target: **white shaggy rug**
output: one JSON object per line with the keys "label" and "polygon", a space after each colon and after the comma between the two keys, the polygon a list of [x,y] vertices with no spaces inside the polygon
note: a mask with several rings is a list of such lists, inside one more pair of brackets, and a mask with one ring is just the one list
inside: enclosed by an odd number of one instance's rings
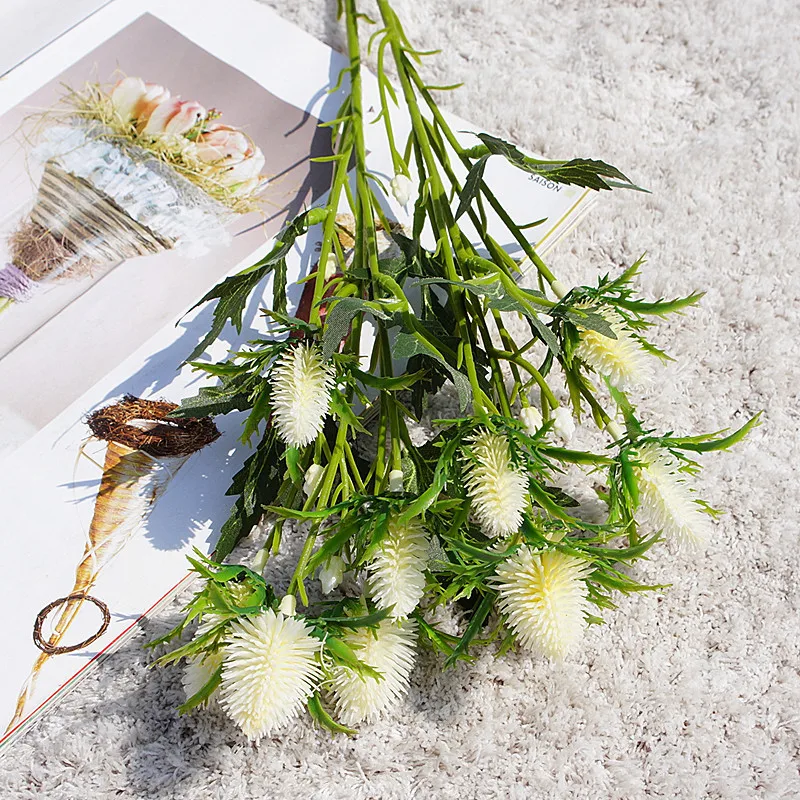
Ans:
{"label": "white shaggy rug", "polygon": [[[5,798],[473,798],[669,798],[795,798],[800,796],[800,715],[798,485],[795,466],[800,459],[797,339],[800,291],[797,4],[786,0],[632,0],[626,2],[503,0],[396,0],[413,42],[445,52],[427,63],[433,83],[465,82],[464,88],[441,99],[451,110],[531,149],[557,158],[581,155],[605,158],[654,192],[609,195],[549,261],[563,281],[593,281],[599,271],[614,270],[648,250],[649,263],[641,284],[650,297],[708,290],[700,307],[661,327],[657,340],[677,358],[641,405],[653,426],[691,433],[737,425],[760,408],[766,410],[763,426],[732,452],[705,458],[704,497],[726,511],[705,554],[691,559],[664,551],[638,571],[644,580],[675,585],[664,593],[623,599],[604,627],[592,631],[582,652],[562,667],[515,654],[496,664],[489,656],[442,675],[433,656],[424,658],[398,716],[365,728],[357,738],[332,738],[303,724],[254,748],[223,720],[206,713],[179,719],[174,709],[182,696],[177,671],[147,671],[141,644],[175,617],[177,607],[167,610],[10,750],[0,765],[0,795]],[[333,1],[270,0],[279,12],[333,46],[342,44]]]}

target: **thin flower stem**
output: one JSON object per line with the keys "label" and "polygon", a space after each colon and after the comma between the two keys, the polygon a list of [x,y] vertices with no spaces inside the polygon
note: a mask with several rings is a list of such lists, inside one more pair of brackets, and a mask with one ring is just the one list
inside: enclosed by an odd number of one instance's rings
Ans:
{"label": "thin flower stem", "polygon": [[[416,146],[421,154],[423,163],[427,169],[432,206],[436,211],[436,225],[439,234],[438,240],[444,260],[446,274],[449,280],[458,281],[460,277],[456,268],[450,237],[444,233],[448,229],[452,237],[454,226],[425,127],[410,81],[404,69],[406,62],[402,52],[399,23],[387,0],[378,0],[379,9],[391,40],[391,48],[412,123]],[[466,319],[466,311],[463,291],[457,289],[452,292],[457,326],[462,341],[464,361],[473,394],[474,411],[479,417],[486,418],[486,413],[483,400],[484,394],[480,388],[472,347],[472,341]],[[461,237],[456,228],[456,238]]]}
{"label": "thin flower stem", "polygon": [[[522,249],[534,265],[541,276],[551,285],[555,282],[556,278],[534,250],[530,243],[499,202],[483,179],[480,185],[481,191],[508,230],[514,237]],[[421,96],[428,106],[434,118],[451,146],[464,164],[468,169],[472,166],[472,162],[465,154],[464,148],[460,144],[438,108],[418,73],[406,58],[407,72],[411,79],[416,84]]]}
{"label": "thin flower stem", "polygon": [[[333,483],[341,461],[344,455],[344,446],[349,428],[348,422],[340,421],[336,442],[326,469],[325,474],[317,499],[317,508],[324,508],[329,504]],[[298,594],[302,603],[307,606],[308,600],[303,581],[306,576],[306,565],[313,551],[319,528],[319,522],[313,524],[308,534],[286,593],[293,594]],[[307,503],[313,502],[315,492],[307,501]]]}

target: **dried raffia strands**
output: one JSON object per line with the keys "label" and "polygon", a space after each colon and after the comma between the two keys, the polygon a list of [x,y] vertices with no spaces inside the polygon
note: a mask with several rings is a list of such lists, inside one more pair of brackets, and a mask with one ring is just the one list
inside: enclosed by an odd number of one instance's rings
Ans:
{"label": "dried raffia strands", "polygon": [[59,646],[103,569],[121,550],[146,521],[150,511],[164,492],[171,479],[190,456],[219,437],[220,433],[210,418],[164,419],[178,406],[168,402],[144,400],[127,395],[122,401],[93,412],[86,421],[94,437],[107,442],[103,471],[83,556],[76,570],[74,584],[54,622],[53,633],[46,642],[47,649],[39,655],[18,699],[15,715],[8,729],[12,729],[26,714],[26,706],[37,676],[56,648],[65,653],[73,648]]}

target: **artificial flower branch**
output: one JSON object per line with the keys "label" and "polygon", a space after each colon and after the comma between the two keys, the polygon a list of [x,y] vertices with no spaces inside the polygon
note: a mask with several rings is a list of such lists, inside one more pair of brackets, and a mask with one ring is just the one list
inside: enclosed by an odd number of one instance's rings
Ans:
{"label": "artificial flower branch", "polygon": [[[614,167],[591,159],[535,160],[497,137],[478,133],[480,144],[466,149],[459,142],[416,69],[424,54],[413,49],[388,1],[378,0],[382,27],[376,31],[379,114],[395,172],[387,191],[368,163],[357,0],[345,0],[349,90],[330,128],[334,165],[327,202],[292,219],[265,258],[211,290],[201,302],[216,301],[211,328],[190,358],[195,359],[232,324],[241,333],[244,304],[272,278],[271,330],[218,364],[194,360],[191,364],[219,380],[182,404],[177,417],[247,412],[241,439],[257,443],[228,491],[237,498],[212,559],[192,559],[193,568],[205,580],[182,621],[162,642],[181,636],[190,621],[200,623],[191,641],[159,659],[163,664],[187,659],[185,711],[216,699],[252,740],[268,735],[306,709],[317,723],[335,732],[349,732],[396,706],[408,686],[418,644],[439,651],[446,667],[473,657],[476,648],[498,644],[498,656],[517,646],[556,659],[576,651],[587,625],[600,623],[615,594],[664,588],[639,583],[628,568],[664,538],[678,547],[696,545],[711,533],[712,508],[697,498],[690,483],[698,469],[692,454],[731,447],[757,423],[755,418],[734,433],[681,437],[646,428],[630,396],[639,384],[652,378],[652,357],[667,357],[644,337],[654,318],[682,311],[702,295],[648,302],[634,295],[641,259],[617,277],[602,276],[595,286],[566,287],[544,263],[525,232],[533,225],[515,223],[483,178],[488,158],[504,158],[517,169],[593,189],[638,188]],[[289,313],[286,258],[292,246],[316,225],[321,227],[319,258],[293,314]],[[282,545],[287,520],[307,532],[283,597],[264,576]],[[561,474],[575,466],[601,484],[602,522],[558,485]],[[487,204],[536,270],[538,289],[520,286],[523,263],[501,248],[487,221]],[[448,383],[455,389],[460,416],[420,425],[428,401]],[[267,533],[251,566],[223,564],[264,515]],[[586,407],[605,441],[598,452],[566,447]],[[414,202],[410,231],[391,219],[389,191],[399,205]],[[461,623],[454,634],[433,620],[436,607],[448,608]],[[408,140],[402,149],[396,139],[401,108],[408,114]],[[523,342],[507,322],[514,316],[526,326]],[[460,218],[470,219],[477,241],[463,229]],[[460,182],[450,153],[468,173]],[[389,63],[397,76],[399,92],[387,78]]]}

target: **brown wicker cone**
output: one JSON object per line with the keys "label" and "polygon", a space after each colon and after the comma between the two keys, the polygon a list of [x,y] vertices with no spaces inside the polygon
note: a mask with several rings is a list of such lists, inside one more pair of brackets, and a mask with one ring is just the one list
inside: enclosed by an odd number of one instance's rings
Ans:
{"label": "brown wicker cone", "polygon": [[13,244],[13,263],[33,280],[40,280],[53,271],[62,271],[78,260],[98,265],[109,264],[137,256],[154,254],[173,247],[175,242],[156,233],[132,218],[111,198],[87,181],[62,169],[52,158],[46,164],[28,226],[34,233],[26,237],[18,234]]}
{"label": "brown wicker cone", "polygon": [[[191,455],[217,439],[221,435],[210,417],[169,419],[167,415],[178,407],[170,402],[145,400],[129,395],[118,402],[94,411],[86,421],[94,436],[107,442],[103,471],[83,555],[76,569],[73,587],[69,595],[42,610],[34,627],[34,641],[41,651],[18,698],[14,716],[7,728],[7,733],[23,720],[38,675],[51,656],[81,649],[97,637],[93,637],[74,645],[61,645],[62,641],[85,602],[99,603],[89,595],[101,571],[122,549],[143,523],[171,480]],[[54,617],[53,632],[45,641],[42,635],[40,621],[55,604],[60,609]]]}

